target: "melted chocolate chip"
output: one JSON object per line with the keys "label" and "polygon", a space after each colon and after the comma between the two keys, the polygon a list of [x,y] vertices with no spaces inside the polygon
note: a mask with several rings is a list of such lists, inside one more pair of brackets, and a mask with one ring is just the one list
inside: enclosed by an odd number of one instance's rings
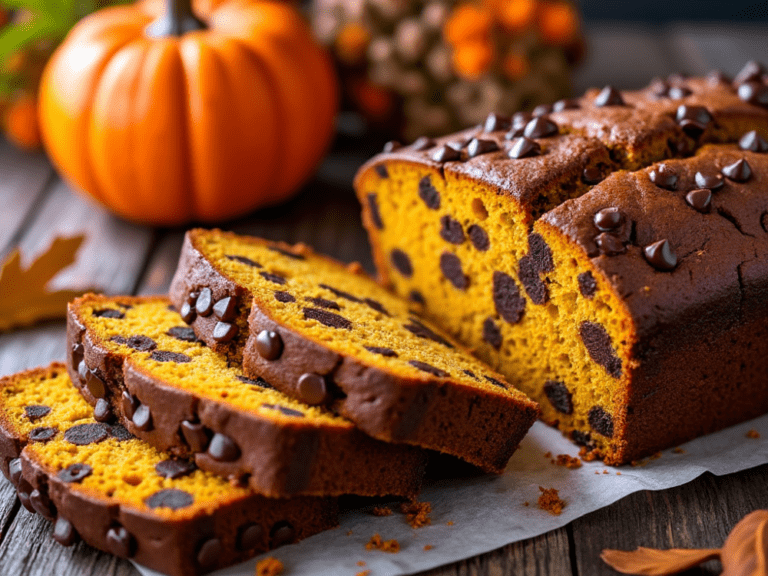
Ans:
{"label": "melted chocolate chip", "polygon": [[708,73],[706,77],[709,84],[715,86],[722,84],[731,84],[731,79],[727,76],[720,70],[713,70]]}
{"label": "melted chocolate chip", "polygon": [[750,81],[741,84],[738,86],[737,93],[740,99],[751,104],[766,107],[768,106],[768,87],[759,81]]}
{"label": "melted chocolate chip", "polygon": [[289,303],[297,301],[294,296],[288,292],[284,291],[275,291],[273,294],[275,299],[280,302],[285,303]]}
{"label": "melted chocolate chip", "polygon": [[195,305],[195,310],[198,315],[205,317],[209,316],[212,312],[213,304],[213,299],[211,290],[207,286],[201,289]]}
{"label": "melted chocolate chip", "polygon": [[419,370],[433,375],[437,377],[449,377],[448,373],[442,370],[427,363],[421,361],[415,360],[409,360],[408,363],[412,366]]}
{"label": "melted chocolate chip", "polygon": [[466,370],[461,371],[464,373],[464,374],[475,380],[479,381],[479,379],[473,371],[464,369]]}
{"label": "melted chocolate chip", "polygon": [[501,349],[502,341],[502,335],[500,330],[493,318],[489,317],[485,319],[483,325],[482,336],[483,340],[497,350]]}
{"label": "melted chocolate chip", "polygon": [[441,226],[440,235],[443,240],[453,244],[460,244],[464,242],[465,238],[464,232],[461,223],[447,215],[440,218]]}
{"label": "melted chocolate chip", "polygon": [[246,384],[266,389],[270,389],[274,390],[274,387],[261,377],[257,377],[256,379],[252,379],[242,375],[236,375],[236,379]]}
{"label": "melted chocolate chip", "polygon": [[365,349],[372,353],[380,355],[386,357],[398,357],[398,353],[388,347],[365,346]]}
{"label": "melted chocolate chip", "polygon": [[93,316],[97,317],[115,319],[122,319],[126,316],[123,311],[115,309],[101,309],[93,312]]}
{"label": "melted chocolate chip", "polygon": [[58,430],[52,427],[38,427],[31,430],[28,436],[29,440],[37,442],[45,442],[53,438],[56,434]]}
{"label": "melted chocolate chip", "polygon": [[273,548],[293,542],[296,537],[296,531],[290,523],[286,521],[282,521],[275,524],[270,531],[270,547]]}
{"label": "melted chocolate chip", "polygon": [[539,276],[539,273],[533,260],[530,256],[525,256],[519,260],[518,276],[532,302],[539,305],[546,303],[549,299],[549,293],[546,285]]}
{"label": "melted chocolate chip", "polygon": [[380,230],[384,229],[384,225],[379,208],[378,199],[376,193],[369,193],[367,196],[367,200],[369,211],[370,218],[376,228]]}
{"label": "melted chocolate chip", "polygon": [[60,516],[55,520],[52,537],[55,541],[63,546],[71,546],[79,540],[79,536],[74,527],[68,520]]}
{"label": "melted chocolate chip", "polygon": [[150,408],[145,404],[140,404],[137,409],[136,409],[132,418],[132,422],[137,429],[144,432],[152,430],[153,426],[153,421]]}
{"label": "melted chocolate chip", "polygon": [[183,490],[175,489],[163,489],[153,494],[145,500],[145,504],[151,509],[162,508],[168,508],[172,510],[177,510],[185,508],[191,505],[194,501],[193,495]]}
{"label": "melted chocolate chip", "polygon": [[63,482],[68,483],[79,483],[92,474],[93,470],[90,465],[83,463],[75,463],[59,471],[57,478]]}
{"label": "melted chocolate chip", "polygon": [[228,296],[216,302],[213,307],[213,313],[215,317],[224,322],[229,322],[235,319],[237,315],[237,307],[235,298]]}
{"label": "melted chocolate chip", "polygon": [[385,179],[389,178],[389,174],[386,165],[382,164],[377,164],[374,168],[375,171],[380,178]]}
{"label": "melted chocolate chip", "polygon": [[741,183],[748,181],[752,174],[751,168],[745,159],[741,159],[727,166],[722,169],[722,174],[731,180]]}
{"label": "melted chocolate chip", "polygon": [[536,270],[540,272],[549,272],[554,270],[554,263],[551,250],[542,236],[536,233],[530,233],[528,239],[529,255],[533,262]]}
{"label": "melted chocolate chip", "polygon": [[666,164],[661,164],[651,171],[649,175],[650,180],[656,185],[667,190],[676,190],[678,182],[678,175],[671,167]]}
{"label": "melted chocolate chip", "polygon": [[79,366],[84,357],[84,346],[79,342],[72,345],[71,352],[71,358],[72,360],[71,365],[75,367]]}
{"label": "melted chocolate chip", "polygon": [[443,252],[440,257],[439,265],[443,274],[455,288],[463,290],[467,288],[469,284],[469,278],[463,273],[461,261],[456,255],[448,252]]}
{"label": "melted chocolate chip", "polygon": [[260,356],[266,360],[270,361],[278,359],[281,355],[283,350],[283,340],[277,332],[266,330],[261,330],[256,337],[255,343],[256,349]]}
{"label": "melted chocolate chip", "polygon": [[317,308],[310,308],[304,307],[303,312],[304,318],[310,320],[315,320],[326,326],[339,329],[351,329],[353,325],[351,321],[340,315]]}
{"label": "melted chocolate chip", "polygon": [[270,282],[281,285],[286,285],[287,281],[283,276],[276,274],[268,272],[260,272],[261,277]]}
{"label": "melted chocolate chip", "polygon": [[86,423],[73,426],[64,432],[64,438],[69,442],[75,445],[82,446],[101,442],[108,437],[108,429],[104,424],[98,423]]}
{"label": "melted chocolate chip", "polygon": [[222,462],[229,462],[237,460],[240,456],[241,452],[238,446],[232,439],[225,435],[220,433],[214,433],[207,450],[208,454],[215,460]]}
{"label": "melted chocolate chip", "polygon": [[441,344],[449,348],[453,348],[453,345],[415,318],[410,318],[409,323],[404,325],[404,328],[416,336],[422,338],[431,340]]}
{"label": "melted chocolate chip", "polygon": [[185,354],[162,350],[155,350],[150,354],[149,358],[158,362],[187,363],[191,361],[191,358]]}
{"label": "melted chocolate chip", "polygon": [[93,396],[95,398],[101,398],[105,396],[106,392],[106,387],[104,382],[98,375],[96,371],[88,368],[84,361],[82,361],[78,367],[78,372],[81,382],[83,382],[88,390]]}
{"label": "melted chocolate chip", "polygon": [[594,215],[594,223],[598,230],[604,232],[608,232],[616,230],[622,226],[625,220],[624,214],[617,207],[611,207],[600,210]]}
{"label": "melted chocolate chip", "polygon": [[435,210],[439,209],[440,205],[440,195],[436,188],[432,184],[431,180],[429,176],[425,176],[420,181],[418,185],[418,192],[419,196],[424,202],[428,208]]}
{"label": "melted chocolate chip", "polygon": [[237,334],[239,330],[238,326],[232,323],[220,321],[216,323],[212,332],[212,339],[219,343],[226,343],[232,341]]}
{"label": "melted chocolate chip", "polygon": [[502,115],[495,113],[490,113],[487,117],[484,123],[483,128],[485,132],[495,132],[509,129],[511,125],[511,118],[508,116]]}
{"label": "melted chocolate chip", "polygon": [[110,405],[105,399],[101,398],[96,402],[94,409],[94,419],[99,422],[106,423],[110,422],[115,418]]}
{"label": "melted chocolate chip", "polygon": [[[135,335],[128,338],[123,342],[119,342],[137,351],[146,352],[155,349],[157,344],[154,340],[146,336],[140,335]],[[120,337],[116,336],[113,340]]]}
{"label": "melted chocolate chip", "polygon": [[511,146],[508,152],[508,157],[514,159],[518,159],[541,155],[541,146],[535,141],[525,137],[517,137],[512,140]]}
{"label": "melted chocolate chip", "polygon": [[210,441],[210,432],[200,423],[188,421],[183,421],[181,424],[181,431],[184,438],[189,446],[191,451],[196,453],[205,451]]}
{"label": "melted chocolate chip", "polygon": [[139,400],[129,392],[124,390],[121,395],[121,406],[124,416],[129,419],[132,419],[134,414],[136,410],[140,404]]}
{"label": "melted chocolate chip", "polygon": [[117,556],[125,558],[131,557],[135,552],[136,546],[136,542],[133,536],[122,526],[117,526],[109,529],[106,538],[108,551]]}
{"label": "melted chocolate chip", "polygon": [[239,528],[237,537],[236,546],[238,550],[243,551],[252,550],[261,544],[264,538],[264,530],[261,525],[254,523],[247,523]]}
{"label": "melted chocolate chip", "polygon": [[421,136],[409,146],[413,151],[423,151],[427,149],[431,148],[435,146],[434,140],[428,137]]}
{"label": "melted chocolate chip", "polygon": [[519,288],[512,277],[500,271],[494,271],[493,276],[493,299],[497,313],[507,322],[511,324],[516,324],[521,320],[525,309],[525,300],[520,294]]}
{"label": "melted chocolate chip", "polygon": [[25,414],[29,421],[33,422],[38,420],[46,416],[51,413],[51,408],[47,406],[43,405],[29,405],[24,407]]}
{"label": "melted chocolate chip", "polygon": [[305,260],[305,256],[303,254],[297,253],[287,249],[277,246],[273,245],[269,245],[265,247],[270,251],[275,252],[292,259],[297,260]]}
{"label": "melted chocolate chip", "polygon": [[582,295],[589,299],[593,298],[596,292],[597,284],[595,279],[591,272],[587,271],[579,274],[577,278],[579,286],[580,291]]}
{"label": "melted chocolate chip", "polygon": [[494,378],[487,375],[484,375],[485,380],[489,382],[491,384],[497,387],[504,388],[502,389],[507,389],[507,386],[502,382]]}
{"label": "melted chocolate chip", "polygon": [[609,374],[615,378],[619,378],[622,373],[622,364],[613,347],[609,334],[603,326],[589,321],[583,321],[580,326],[580,336],[592,360],[599,365],[605,368]]}
{"label": "melted chocolate chip", "polygon": [[591,447],[591,438],[590,434],[579,430],[575,430],[571,432],[571,439],[578,445],[587,447]]}
{"label": "melted chocolate chip", "polygon": [[9,471],[8,477],[11,483],[17,488],[22,476],[22,466],[20,458],[14,458],[8,463]]}
{"label": "melted chocolate chip", "polygon": [[701,188],[705,188],[715,192],[722,188],[724,184],[724,180],[722,174],[705,174],[701,172],[697,172],[695,175],[695,183]]}
{"label": "melted chocolate chip", "polygon": [[306,297],[305,300],[312,303],[316,306],[327,309],[337,310],[341,309],[339,305],[335,302],[323,298],[317,297]]}
{"label": "melted chocolate chip", "polygon": [[413,289],[409,294],[409,298],[412,302],[423,305],[425,302],[424,296],[417,290]]}
{"label": "melted chocolate chip", "polygon": [[211,538],[202,543],[196,557],[198,565],[204,570],[209,570],[217,565],[224,552],[224,546],[218,538]]}
{"label": "melted chocolate chip", "polygon": [[540,104],[535,107],[531,112],[534,118],[545,116],[549,114],[553,111],[553,105],[549,104]]}
{"label": "melted chocolate chip", "polygon": [[368,307],[382,314],[389,316],[389,314],[385,307],[378,301],[371,298],[365,298],[363,301]]}
{"label": "melted chocolate chip", "polygon": [[182,319],[185,323],[190,324],[196,319],[196,311],[193,305],[187,302],[185,302],[182,306],[179,312]]}
{"label": "melted chocolate chip", "polygon": [[610,414],[605,411],[601,406],[594,406],[589,410],[588,419],[590,426],[594,431],[606,437],[610,438],[613,436],[614,428],[613,420]]}
{"label": "melted chocolate chip", "polygon": [[109,433],[111,437],[119,441],[125,441],[130,440],[135,438],[125,427],[119,424],[109,425]]}
{"label": "melted chocolate chip", "polygon": [[314,373],[305,373],[300,376],[297,382],[297,386],[296,391],[300,399],[305,403],[311,405],[319,405],[324,403],[328,398],[328,388],[326,384],[325,378],[321,375]]}
{"label": "melted chocolate chip", "polygon": [[197,468],[193,462],[174,458],[170,458],[159,462],[155,464],[155,470],[160,477],[171,479],[177,479],[188,475],[194,472]]}
{"label": "melted chocolate chip", "polygon": [[261,264],[247,257],[238,255],[226,255],[227,258],[234,261],[253,267],[258,268],[264,268]]}
{"label": "melted chocolate chip", "polygon": [[262,407],[278,411],[287,416],[300,417],[304,417],[304,413],[300,412],[300,411],[285,407],[280,405],[266,404],[262,404]]}
{"label": "melted chocolate chip", "polygon": [[446,145],[442,145],[435,150],[431,155],[431,159],[436,162],[441,163],[452,161],[458,161],[461,157],[461,153],[453,147]]}
{"label": "melted chocolate chip", "polygon": [[574,99],[562,99],[555,102],[552,107],[552,112],[561,112],[568,109],[576,109],[580,108],[580,104],[578,100]]}
{"label": "melted chocolate chip", "polygon": [[193,329],[189,327],[179,326],[175,327],[171,327],[165,334],[178,340],[186,342],[196,342],[198,341]]}
{"label": "melted chocolate chip", "polygon": [[542,138],[554,135],[558,133],[558,126],[548,118],[544,116],[540,116],[534,118],[526,124],[523,132],[523,136],[529,138]]}
{"label": "melted chocolate chip", "polygon": [[760,153],[768,152],[768,143],[757,131],[753,130],[744,134],[739,141],[739,147],[744,150]]}
{"label": "melted chocolate chip", "polygon": [[553,408],[559,412],[565,414],[573,414],[573,409],[572,395],[563,382],[552,380],[548,380],[544,385],[543,390]]}
{"label": "melted chocolate chip", "polygon": [[396,248],[391,251],[390,260],[397,271],[406,278],[410,278],[413,274],[413,269],[410,258],[408,256],[405,252]]}
{"label": "melted chocolate chip", "polygon": [[676,112],[676,121],[687,135],[693,138],[697,138],[707,127],[713,120],[712,116],[706,108],[701,106],[680,105]]}
{"label": "melted chocolate chip", "polygon": [[672,99],[681,99],[686,97],[692,94],[692,91],[688,88],[684,86],[674,86],[670,87],[667,93],[668,97]]}
{"label": "melted chocolate chip", "polygon": [[467,230],[470,240],[475,248],[480,251],[487,251],[490,246],[489,238],[488,235],[484,229],[478,225],[473,224],[469,226]]}
{"label": "melted chocolate chip", "polygon": [[351,294],[328,285],[324,284],[319,284],[320,287],[329,291],[341,298],[354,302],[359,303],[363,301],[361,299]]}
{"label": "melted chocolate chip", "polygon": [[692,207],[699,212],[704,213],[710,212],[711,208],[712,193],[710,189],[703,188],[690,191],[686,195],[686,202]]}
{"label": "melted chocolate chip", "polygon": [[623,106],[625,103],[619,91],[611,86],[605,86],[596,97],[593,103],[596,107],[615,106]]}
{"label": "melted chocolate chip", "polygon": [[672,251],[668,241],[665,239],[656,242],[645,247],[643,252],[646,259],[655,269],[662,271],[669,271],[674,270],[677,265],[677,257]]}
{"label": "melted chocolate chip", "polygon": [[495,140],[473,138],[467,146],[468,157],[473,158],[477,156],[497,151],[499,150],[499,146]]}
{"label": "melted chocolate chip", "polygon": [[621,240],[614,235],[609,233],[601,233],[595,238],[595,242],[601,252],[607,256],[613,256],[622,254],[626,251],[626,247]]}
{"label": "melted chocolate chip", "polygon": [[593,185],[597,184],[603,180],[604,176],[603,171],[599,167],[595,166],[588,166],[583,170],[582,175],[582,181],[589,185]]}
{"label": "melted chocolate chip", "polygon": [[385,143],[385,144],[383,148],[383,152],[387,153],[391,153],[403,147],[401,143],[397,141],[392,140]]}

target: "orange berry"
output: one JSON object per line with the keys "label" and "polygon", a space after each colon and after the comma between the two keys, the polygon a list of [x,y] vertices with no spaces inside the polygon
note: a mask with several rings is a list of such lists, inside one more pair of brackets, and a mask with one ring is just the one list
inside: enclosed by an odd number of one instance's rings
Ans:
{"label": "orange berry", "polygon": [[444,26],[444,36],[448,43],[454,46],[465,42],[483,40],[487,38],[490,33],[492,22],[491,15],[485,10],[479,7],[468,4],[457,6],[451,13]]}
{"label": "orange berry", "polygon": [[529,26],[533,20],[536,13],[537,5],[536,0],[502,0],[497,7],[497,17],[501,24],[507,29],[511,31],[519,31]]}
{"label": "orange berry", "polygon": [[474,41],[463,43],[455,47],[453,53],[452,58],[454,70],[462,77],[467,80],[473,81],[479,79],[490,67],[493,61],[494,55],[494,51],[492,45],[486,41]]}
{"label": "orange berry", "polygon": [[526,56],[518,53],[509,53],[504,59],[502,63],[502,69],[505,75],[511,80],[517,80],[526,76],[530,69],[530,64]]}
{"label": "orange berry", "polygon": [[542,4],[539,15],[539,25],[542,37],[547,42],[558,45],[562,45],[570,43],[577,35],[579,27],[579,18],[573,6],[564,2]]}
{"label": "orange berry", "polygon": [[341,61],[351,65],[360,62],[363,58],[369,42],[370,42],[370,34],[364,25],[358,23],[349,23],[341,29],[336,39],[336,52]]}
{"label": "orange berry", "polygon": [[32,150],[38,148],[41,142],[38,122],[37,105],[35,99],[29,96],[23,96],[11,104],[6,111],[5,118],[5,125],[7,138],[18,147],[23,149]]}

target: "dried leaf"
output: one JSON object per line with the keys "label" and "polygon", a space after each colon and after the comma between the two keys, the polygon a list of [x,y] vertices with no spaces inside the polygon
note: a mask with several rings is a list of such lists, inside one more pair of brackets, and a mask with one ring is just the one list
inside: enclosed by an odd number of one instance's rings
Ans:
{"label": "dried leaf", "polygon": [[757,510],[744,517],[733,529],[723,545],[721,557],[723,568],[722,576],[768,576],[768,562],[766,558],[768,554],[768,510]]}
{"label": "dried leaf", "polygon": [[20,253],[17,248],[3,264],[0,273],[0,333],[15,327],[27,326],[46,319],[62,318],[65,316],[67,303],[82,293],[82,291],[62,290],[49,293],[46,288],[52,278],[75,261],[75,255],[85,237],[81,235],[70,238],[55,238],[50,247],[33,262],[26,270],[22,270]]}
{"label": "dried leaf", "polygon": [[708,549],[698,550],[676,549],[660,550],[640,547],[634,551],[623,551],[606,549],[602,551],[601,558],[614,569],[625,574],[634,574],[648,576],[664,576],[681,572],[720,555],[720,549]]}

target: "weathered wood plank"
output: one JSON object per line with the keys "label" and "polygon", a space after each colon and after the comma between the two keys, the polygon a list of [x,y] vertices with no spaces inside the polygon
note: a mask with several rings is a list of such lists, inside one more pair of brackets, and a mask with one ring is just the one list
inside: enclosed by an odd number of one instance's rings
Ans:
{"label": "weathered wood plank", "polygon": [[156,243],[149,261],[138,283],[136,293],[140,295],[149,295],[166,294],[177,266],[183,240],[183,232],[176,231],[164,234]]}

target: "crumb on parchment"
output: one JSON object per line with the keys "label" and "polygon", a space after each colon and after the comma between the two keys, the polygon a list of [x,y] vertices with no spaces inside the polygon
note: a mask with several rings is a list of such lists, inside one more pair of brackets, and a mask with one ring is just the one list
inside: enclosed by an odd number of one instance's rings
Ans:
{"label": "crumb on parchment", "polygon": [[257,576],[279,576],[283,574],[284,567],[281,561],[273,557],[267,557],[257,563],[255,574]]}
{"label": "crumb on parchment", "polygon": [[553,515],[560,515],[566,503],[559,498],[558,490],[554,488],[545,488],[540,486],[539,488],[542,493],[538,499],[538,504],[541,509],[546,511]]}
{"label": "crumb on parchment", "polygon": [[366,550],[378,550],[389,553],[398,553],[400,550],[400,544],[396,539],[386,540],[383,539],[380,534],[376,533],[371,538],[369,542],[365,546]]}
{"label": "crumb on parchment", "polygon": [[431,524],[431,519],[429,516],[432,510],[430,502],[424,502],[413,501],[406,503],[402,503],[399,510],[406,515],[406,520],[411,527],[415,529],[423,527]]}

